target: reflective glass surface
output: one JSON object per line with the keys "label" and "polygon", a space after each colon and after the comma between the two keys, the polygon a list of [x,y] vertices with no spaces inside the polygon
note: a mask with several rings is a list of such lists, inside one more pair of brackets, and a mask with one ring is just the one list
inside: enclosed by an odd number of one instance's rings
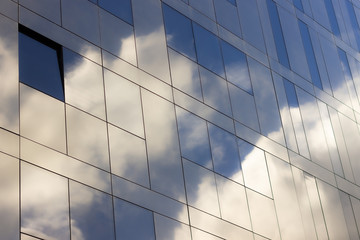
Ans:
{"label": "reflective glass surface", "polygon": [[207,168],[212,170],[213,166],[210,148],[210,144],[208,135],[207,124],[204,120],[178,107],[176,109],[178,128],[180,143],[181,152],[183,157],[187,159],[197,163]]}
{"label": "reflective glass surface", "polygon": [[90,239],[88,240],[97,239],[115,239],[113,209],[113,205],[111,197],[108,195],[99,191],[92,189],[84,185],[71,181],[70,184],[70,197],[69,195],[70,203],[71,229],[71,239],[81,240],[82,239]]}
{"label": "reflective glass surface", "polygon": [[196,50],[199,64],[207,68],[222,77],[225,77],[224,66],[222,61],[222,57],[221,50],[218,38],[212,33],[195,23],[193,25],[195,40]]}
{"label": "reflective glass surface", "polygon": [[119,1],[111,0],[98,0],[98,2],[99,6],[113,14],[118,17],[131,24],[133,23],[132,14],[131,0],[123,0]]}
{"label": "reflective glass surface", "polygon": [[118,239],[139,240],[137,239],[151,240],[155,240],[154,225],[153,215],[150,211],[116,198],[114,198],[115,225],[116,233],[116,238]]}
{"label": "reflective glass surface", "polygon": [[335,35],[339,37],[340,37],[340,32],[338,24],[335,13],[333,4],[331,0],[324,0],[325,8],[326,6],[327,13],[330,23],[331,29],[334,34]]}
{"label": "reflective glass surface", "polygon": [[222,50],[223,54],[225,68],[226,72],[226,76],[227,80],[246,91],[250,94],[252,94],[252,88],[247,64],[246,55],[242,52],[237,49],[224,41],[221,41]]}
{"label": "reflective glass surface", "polygon": [[236,139],[235,136],[214,125],[209,124],[209,135],[211,147],[214,166],[214,171],[218,173],[239,183],[243,183],[242,169],[241,168],[239,155],[236,143]]}
{"label": "reflective glass surface", "polygon": [[303,12],[304,12],[303,6],[301,0],[293,0],[293,3],[296,8]]}
{"label": "reflective glass surface", "polygon": [[191,235],[189,226],[176,221],[158,214],[154,214],[155,228],[156,236],[156,240],[180,239],[187,240],[191,240]]}
{"label": "reflective glass surface", "polygon": [[235,0],[226,0],[228,1],[220,0],[213,0],[217,22],[224,27],[236,35],[240,37],[241,37],[241,31],[240,26],[237,9],[234,5],[236,5],[236,4]]}
{"label": "reflective glass surface", "polygon": [[[49,40],[37,34],[33,33],[25,29],[19,33],[19,75],[20,81],[62,101],[64,101],[64,93],[61,64],[60,60],[61,52],[61,47]],[[35,38],[40,40],[33,39]],[[28,32],[28,34],[24,33]]]}
{"label": "reflective glass surface", "polygon": [[196,57],[193,32],[191,20],[186,17],[164,3],[162,6],[163,10],[165,27],[166,33],[167,44],[174,49],[190,58],[196,62]]}
{"label": "reflective glass surface", "polygon": [[21,231],[38,237],[44,239],[69,239],[70,237],[69,220],[68,183],[67,179],[42,169],[26,163],[21,163]]}

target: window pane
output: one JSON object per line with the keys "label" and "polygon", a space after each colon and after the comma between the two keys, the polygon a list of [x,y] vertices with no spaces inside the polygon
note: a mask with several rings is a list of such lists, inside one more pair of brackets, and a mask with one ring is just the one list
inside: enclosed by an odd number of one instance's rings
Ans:
{"label": "window pane", "polygon": [[81,184],[71,181],[70,184],[70,205],[71,227],[71,239],[76,240],[83,240],[81,239],[93,240],[104,239],[111,240],[115,240],[114,231],[114,224],[112,198],[106,194]]}
{"label": "window pane", "polygon": [[332,32],[338,37],[342,37],[341,36],[338,24],[335,13],[333,5],[331,0],[324,0],[324,3],[326,8],[330,23]]}
{"label": "window pane", "polygon": [[191,238],[190,228],[189,226],[176,221],[158,214],[155,214],[154,220],[155,218],[156,239],[159,240],[179,239],[184,240],[190,240]]}
{"label": "window pane", "polygon": [[293,0],[293,3],[296,8],[303,12],[304,12],[303,6],[301,0]]}
{"label": "window pane", "polygon": [[196,56],[195,52],[194,39],[192,29],[192,25],[191,20],[181,14],[175,10],[164,4],[163,5],[163,9],[165,26],[167,42],[169,46],[192,59],[196,62]]}
{"label": "window pane", "polygon": [[106,10],[125,21],[129,23],[129,24],[133,24],[131,1],[132,0],[99,0],[99,6]]}
{"label": "window pane", "polygon": [[[64,93],[63,84],[59,62],[60,52],[61,51],[60,46],[41,36],[35,33],[31,32],[31,34],[42,40],[41,42],[21,32],[19,34],[19,73],[20,81],[49,95],[62,101],[64,101]],[[53,45],[53,47],[46,45],[47,44]]]}
{"label": "window pane", "polygon": [[221,51],[218,38],[212,33],[208,31],[199,25],[194,23],[193,27],[194,27],[195,42],[196,46],[196,50],[198,58],[198,62],[203,66],[214,72],[222,77],[225,77],[223,64],[222,59]]}
{"label": "window pane", "polygon": [[227,80],[251,94],[252,94],[252,88],[250,80],[246,56],[244,53],[224,41],[221,41],[222,48],[225,67]]}
{"label": "window pane", "polygon": [[136,240],[141,240],[139,239],[148,240],[155,240],[154,225],[153,216],[152,212],[132,204],[119,199],[114,198],[114,203],[115,221],[116,235],[117,239]]}

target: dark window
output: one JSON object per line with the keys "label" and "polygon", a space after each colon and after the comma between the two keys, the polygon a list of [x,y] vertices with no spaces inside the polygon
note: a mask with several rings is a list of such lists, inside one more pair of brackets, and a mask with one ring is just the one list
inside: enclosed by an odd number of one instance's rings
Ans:
{"label": "dark window", "polygon": [[195,61],[196,61],[196,57],[195,50],[193,33],[191,20],[181,14],[180,13],[164,4],[163,3],[164,23],[165,21],[166,36],[168,45],[177,51],[185,55]]}
{"label": "dark window", "polygon": [[324,1],[326,8],[327,12],[331,27],[332,32],[338,37],[342,37],[341,36],[338,24],[335,13],[331,0],[324,0]]}
{"label": "dark window", "polygon": [[62,49],[60,45],[31,30],[20,25],[19,28],[19,80],[23,83],[62,101],[64,101],[63,69],[62,64]]}
{"label": "dark window", "polygon": [[131,0],[98,0],[98,5],[102,8],[132,25],[133,23]]}

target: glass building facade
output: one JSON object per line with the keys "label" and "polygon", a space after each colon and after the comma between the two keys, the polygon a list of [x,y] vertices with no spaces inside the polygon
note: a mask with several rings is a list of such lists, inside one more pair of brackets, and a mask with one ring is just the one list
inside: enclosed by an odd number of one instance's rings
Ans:
{"label": "glass building facade", "polygon": [[224,239],[235,240],[360,239],[360,0],[0,0],[0,240],[7,240],[219,240]]}

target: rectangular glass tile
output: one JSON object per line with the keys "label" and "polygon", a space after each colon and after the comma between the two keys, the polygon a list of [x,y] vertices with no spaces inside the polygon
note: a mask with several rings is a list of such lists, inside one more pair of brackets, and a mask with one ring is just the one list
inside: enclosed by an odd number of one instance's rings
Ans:
{"label": "rectangular glass tile", "polygon": [[220,240],[222,239],[215,236],[200,230],[192,227],[191,229],[192,239],[195,240]]}
{"label": "rectangular glass tile", "polygon": [[68,180],[65,178],[50,172],[23,162],[21,164],[21,231],[38,237],[44,239],[55,238],[53,239],[65,240],[70,238],[70,226],[68,192]]}
{"label": "rectangular glass tile", "polygon": [[198,60],[198,63],[217,74],[222,77],[225,77],[224,66],[222,61],[222,57],[220,45],[218,37],[204,28],[194,22],[193,26],[195,39],[195,43]]}
{"label": "rectangular glass tile", "polygon": [[339,191],[340,198],[342,207],[343,209],[344,215],[346,222],[347,229],[349,234],[349,239],[353,240],[357,240],[359,239],[359,235],[356,224],[353,208],[351,204],[350,198],[349,195],[341,191]]}
{"label": "rectangular glass tile", "polygon": [[187,197],[188,204],[192,206],[208,213],[219,217],[220,215],[218,195],[217,192],[215,176],[213,172],[187,160],[183,159],[184,170],[185,182]]}
{"label": "rectangular glass tile", "polygon": [[98,5],[102,8],[111,13],[117,17],[120,18],[130,24],[134,23],[133,22],[131,0],[123,0],[119,1],[113,0],[98,0]]}
{"label": "rectangular glass tile", "polygon": [[[224,27],[229,30],[236,35],[240,37],[241,37],[241,31],[240,26],[237,9],[235,5],[236,5],[235,0],[227,0],[228,1],[220,0],[213,0],[217,22]],[[233,4],[229,2],[231,1],[234,3]]]}
{"label": "rectangular glass tile", "polygon": [[189,5],[191,6],[197,10],[211,19],[215,20],[215,13],[214,9],[213,0],[189,0]]}
{"label": "rectangular glass tile", "polygon": [[159,240],[178,239],[187,240],[191,240],[191,235],[190,228],[189,226],[171,219],[155,213],[154,216],[156,239]]}
{"label": "rectangular glass tile", "polygon": [[71,231],[71,239],[79,240],[82,239],[95,240],[102,239],[115,240],[113,208],[113,204],[111,196],[76,182],[70,181],[70,193],[69,197],[70,201]]}
{"label": "rectangular glass tile", "polygon": [[0,143],[1,141],[0,147],[0,151],[13,156],[15,157],[19,157],[19,136],[13,133],[0,128]]}
{"label": "rectangular glass tile", "polygon": [[197,59],[195,51],[194,36],[193,37],[192,21],[172,8],[165,4],[162,5],[163,10],[166,36],[168,46],[190,58],[194,61],[198,60]]}
{"label": "rectangular glass tile", "polygon": [[324,0],[324,2],[326,9],[330,24],[331,28],[332,31],[335,36],[340,37],[341,37],[339,28],[335,13],[333,4],[331,0]]}
{"label": "rectangular glass tile", "polygon": [[207,125],[206,121],[189,112],[182,109],[183,108],[176,107],[176,111],[180,144],[182,157],[197,163],[213,171],[213,164],[211,154],[209,138]]}
{"label": "rectangular glass tile", "polygon": [[176,129],[176,121],[174,105],[159,97],[147,91],[142,91],[142,99],[144,115],[146,142],[148,154],[149,167],[151,187],[154,190],[178,200],[185,203],[185,195],[183,175],[182,171],[178,135]]}
{"label": "rectangular glass tile", "polygon": [[327,8],[325,2],[327,2],[323,0],[321,1],[309,1],[312,9],[313,15],[314,20],[318,23],[320,24],[327,29],[331,29],[329,19],[327,12]]}
{"label": "rectangular glass tile", "polygon": [[30,0],[20,0],[20,4],[24,6],[42,16],[59,25],[61,24],[61,15],[60,0],[36,0],[38,1]]}
{"label": "rectangular glass tile", "polygon": [[0,239],[14,240],[19,239],[19,221],[20,223],[19,215],[20,217],[19,210],[19,187],[19,160],[4,154],[0,152],[0,195],[2,196],[0,199]]}

